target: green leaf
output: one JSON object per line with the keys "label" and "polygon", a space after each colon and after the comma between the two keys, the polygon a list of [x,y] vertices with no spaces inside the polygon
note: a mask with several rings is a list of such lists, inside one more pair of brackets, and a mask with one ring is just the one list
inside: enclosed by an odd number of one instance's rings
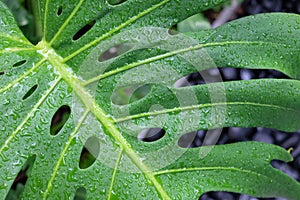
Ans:
{"label": "green leaf", "polygon": [[299,15],[295,14],[274,13],[272,14],[255,15],[243,19],[234,21],[229,23],[214,30],[209,30],[200,34],[192,33],[191,35],[201,43],[207,47],[206,50],[215,62],[217,66],[230,66],[255,69],[274,69],[282,72],[295,79],[299,79],[299,73],[298,66],[300,61],[299,54],[299,36],[298,38],[300,24]]}
{"label": "green leaf", "polygon": [[[179,147],[178,142],[181,136],[192,131],[227,126],[262,126],[291,131],[298,129],[299,109],[299,80],[259,80],[209,84],[191,87],[175,88],[174,84],[177,80],[194,71],[226,65],[237,67],[270,68],[280,70],[295,78],[299,77],[296,67],[299,63],[299,16],[288,14],[271,14],[242,19],[216,29],[197,33],[172,35],[168,34],[168,28],[192,15],[224,1],[195,1],[156,0],[146,1],[129,0],[117,5],[111,5],[105,1],[75,1],[35,1],[35,12],[44,34],[42,41],[35,46],[26,39],[18,28],[12,15],[4,5],[0,2],[0,125],[1,129],[0,146],[0,197],[15,194],[9,191],[15,178],[24,165],[35,155],[35,160],[21,196],[24,199],[65,199],[74,198],[104,199],[196,199],[207,191],[222,190],[243,193],[261,197],[283,197],[291,199],[299,199],[300,184],[280,171],[271,167],[270,161],[274,159],[287,162],[292,160],[291,155],[282,148],[262,143],[251,142],[189,149]],[[131,98],[122,105],[112,103],[119,90],[137,89],[146,85],[150,86],[149,92],[138,99]],[[152,143],[139,140],[141,132],[148,128],[160,128],[165,130],[165,136]],[[130,47],[115,57],[99,61],[100,57],[112,47],[118,47],[124,45]],[[62,107],[71,109],[71,114],[58,120],[58,128],[52,124]],[[97,160],[93,163],[85,161],[86,157]],[[82,157],[86,147],[89,156]],[[260,56],[254,53],[267,53]]]}
{"label": "green leaf", "polygon": [[193,16],[192,16],[185,20],[177,24],[177,30],[180,32],[184,32],[199,31],[207,29],[210,29],[210,24],[206,18],[202,15],[201,14],[197,14]]}

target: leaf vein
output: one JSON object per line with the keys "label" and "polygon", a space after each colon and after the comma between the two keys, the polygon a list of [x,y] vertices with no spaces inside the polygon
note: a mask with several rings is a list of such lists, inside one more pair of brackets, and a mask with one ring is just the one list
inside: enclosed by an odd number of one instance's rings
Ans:
{"label": "leaf vein", "polygon": [[34,66],[24,73],[19,77],[15,79],[11,82],[7,84],[7,85],[0,89],[0,94],[4,92],[13,86],[17,83],[21,81],[22,79],[26,77],[41,65],[46,59],[43,59],[35,65]]}
{"label": "leaf vein", "polygon": [[230,44],[242,44],[240,45],[247,44],[263,44],[261,43],[268,44],[274,44],[269,42],[253,41],[227,41],[225,42],[220,42],[201,44],[197,45],[173,51],[172,51],[159,55],[136,62],[123,66],[119,68],[105,73],[97,76],[88,80],[84,82],[84,86],[85,86],[92,83],[116,74],[136,67],[141,65],[150,63],[155,61],[174,56],[175,55],[195,50],[199,50],[199,49],[207,47],[220,46],[224,46]]}
{"label": "leaf vein", "polygon": [[49,4],[49,0],[46,0],[45,5],[44,21],[43,32],[43,39],[47,40],[46,39],[47,27],[47,17]]}
{"label": "leaf vein", "polygon": [[[95,100],[88,91],[84,88],[79,80],[68,70],[68,66],[64,63],[61,62],[62,58],[53,51],[48,50],[48,54],[43,54],[48,60],[55,68],[70,87],[72,87],[75,92],[85,105],[96,117],[107,130],[116,141],[124,150],[124,151],[128,156],[131,160],[141,171],[153,184],[159,194],[164,199],[171,199],[170,197],[162,186],[154,176],[147,166],[141,160],[138,154],[131,147],[127,140],[122,136],[120,132],[115,125],[113,119],[107,115],[95,101]],[[46,44],[43,44],[47,47],[45,48],[50,47]]]}
{"label": "leaf vein", "polygon": [[165,170],[152,173],[157,176],[159,175],[182,172],[195,171],[207,171],[216,170],[233,171],[240,171],[240,172],[252,174],[256,176],[263,177],[268,178],[266,179],[271,179],[271,178],[263,174],[256,173],[255,171],[254,171],[243,169],[238,168],[234,167],[223,167],[217,166],[219,167],[199,167],[191,168],[177,169]]}
{"label": "leaf vein", "polygon": [[63,59],[63,61],[64,63],[71,59],[75,56],[89,48],[100,42],[105,39],[109,37],[116,32],[127,26],[135,21],[158,8],[163,5],[169,2],[171,0],[164,0],[157,4],[156,4],[149,8],[143,11],[137,15],[131,18],[125,22],[121,24],[113,29],[104,34],[98,38],[89,43],[84,46]]}
{"label": "leaf vein", "polygon": [[0,50],[0,54],[5,53],[19,52],[24,51],[35,51],[38,49],[36,48],[5,48],[7,49]]}
{"label": "leaf vein", "polygon": [[59,29],[55,35],[51,40],[49,43],[50,47],[53,43],[62,32],[66,26],[67,26],[70,21],[74,16],[77,12],[81,6],[82,4],[85,0],[80,0],[80,1],[69,16],[63,24]]}
{"label": "leaf vein", "polygon": [[26,44],[32,46],[33,46],[29,41],[25,40],[23,39],[25,38],[21,38],[15,37],[11,35],[3,34],[5,33],[0,33],[0,37],[2,38],[4,38],[2,37],[7,38],[11,40],[22,44]]}
{"label": "leaf vein", "polygon": [[111,199],[111,195],[113,190],[113,187],[115,180],[117,169],[121,159],[121,157],[123,153],[123,149],[121,148],[118,155],[114,169],[111,182],[108,194],[108,198],[106,199],[110,200]]}
{"label": "leaf vein", "polygon": [[30,111],[20,124],[15,130],[8,138],[5,142],[0,149],[0,153],[1,155],[3,151],[15,137],[16,135],[23,127],[32,116],[34,113],[41,105],[49,95],[54,89],[60,81],[61,79],[61,77],[59,77],[56,81],[45,93],[42,97],[35,105]]}
{"label": "leaf vein", "polygon": [[124,117],[115,119],[114,120],[115,123],[118,123],[134,119],[145,117],[155,116],[163,114],[168,114],[168,113],[184,111],[189,110],[204,108],[209,107],[217,106],[236,105],[246,105],[262,107],[271,107],[279,109],[291,111],[295,112],[300,113],[300,111],[290,108],[288,108],[276,105],[269,104],[265,104],[252,102],[222,102],[220,103],[208,103],[196,105],[180,107],[173,108],[171,109],[167,109],[138,114]]}
{"label": "leaf vein", "polygon": [[55,167],[56,168],[54,168],[49,180],[45,191],[43,194],[43,199],[46,200],[49,193],[52,188],[52,184],[61,164],[63,160],[63,158],[67,151],[73,139],[76,135],[80,127],[86,118],[90,110],[86,109],[79,121],[79,122],[76,126],[73,132],[74,133],[71,133],[65,145],[63,150],[59,156],[59,158]]}

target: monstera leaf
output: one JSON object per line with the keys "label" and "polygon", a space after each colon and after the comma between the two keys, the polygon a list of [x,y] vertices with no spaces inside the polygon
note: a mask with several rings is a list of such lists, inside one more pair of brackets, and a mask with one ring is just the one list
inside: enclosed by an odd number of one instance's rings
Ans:
{"label": "monstera leaf", "polygon": [[[19,30],[10,11],[0,1],[0,131],[0,197],[5,198],[19,172],[30,161],[34,161],[20,199],[69,199],[82,196],[88,199],[196,199],[205,192],[223,190],[263,197],[281,196],[290,199],[300,199],[300,184],[270,165],[270,160],[292,161],[289,152],[277,146],[261,143],[251,142],[191,148],[180,146],[178,140],[196,130],[207,130],[207,138],[216,135],[217,128],[228,126],[240,126],[244,127],[261,126],[275,128],[286,131],[299,130],[300,109],[300,87],[299,76],[300,16],[290,14],[279,14],[259,15],[235,21],[216,29],[194,33],[176,34],[168,28],[192,15],[216,5],[224,1],[130,0],[115,5],[113,1],[95,0],[50,1],[36,0],[34,5],[37,22],[43,33],[43,39],[36,45],[31,44]],[[211,77],[203,70],[221,66],[276,69],[295,79],[284,80],[268,79],[230,82],[222,83],[220,76]],[[207,84],[182,87],[183,77],[199,70]],[[86,153],[91,157],[84,163]],[[156,139],[149,138],[154,131]]]}

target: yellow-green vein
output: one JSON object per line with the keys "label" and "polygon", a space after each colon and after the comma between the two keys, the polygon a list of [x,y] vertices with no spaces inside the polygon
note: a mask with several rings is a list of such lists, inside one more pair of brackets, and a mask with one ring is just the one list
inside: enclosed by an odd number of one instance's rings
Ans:
{"label": "yellow-green vein", "polygon": [[0,93],[2,93],[10,88],[20,81],[24,78],[26,77],[41,65],[46,59],[44,57],[43,59],[27,71],[24,73],[19,77],[15,79],[11,82],[9,83],[4,87],[0,89]]}
{"label": "yellow-green vein", "polygon": [[44,50],[39,52],[43,56],[48,59],[48,60],[65,81],[74,91],[87,108],[88,110],[92,112],[101,123],[121,147],[131,160],[141,171],[152,183],[156,190],[162,198],[167,200],[171,199],[167,193],[159,182],[154,176],[151,171],[141,160],[138,154],[132,149],[130,144],[127,141],[122,135],[116,127],[112,119],[102,110],[88,91],[83,87],[81,83],[69,69],[69,68],[66,64],[62,63],[63,58],[56,54],[54,50],[44,41],[40,45],[44,47]]}
{"label": "yellow-green vein", "polygon": [[[133,68],[141,65],[146,64],[162,59],[167,58],[172,56],[190,51],[197,50],[207,47],[219,46],[223,46],[233,44],[261,44],[262,42],[252,41],[228,41],[224,42],[220,42],[201,44],[197,45],[186,48],[180,49],[173,51],[172,51],[159,55],[132,63],[121,67],[111,71],[105,73],[88,80],[84,82],[84,86],[85,86],[99,80],[116,74]],[[264,42],[264,43],[268,43],[266,42]]]}
{"label": "yellow-green vein", "polygon": [[251,102],[223,102],[221,103],[208,103],[196,105],[187,106],[161,110],[138,114],[124,117],[115,119],[114,122],[117,123],[118,123],[134,119],[136,119],[144,117],[157,116],[157,115],[166,114],[174,112],[178,112],[183,111],[197,109],[209,107],[218,106],[237,105],[244,105],[262,107],[270,107],[279,109],[292,111],[295,112],[300,113],[300,109],[299,111],[291,108],[282,107],[277,105],[268,104],[264,104]]}
{"label": "yellow-green vein", "polygon": [[131,18],[125,22],[121,24],[115,28],[104,34],[98,38],[87,44],[81,48],[71,54],[63,59],[63,62],[66,62],[75,56],[98,43],[104,39],[110,36],[114,33],[127,26],[131,23],[139,19],[140,18],[156,9],[170,1],[171,0],[164,0],[159,3],[147,9],[135,16]]}
{"label": "yellow-green vein", "polygon": [[0,37],[3,38],[7,38],[11,40],[22,44],[26,44],[32,46],[34,46],[27,40],[25,39],[27,38],[22,37],[24,38],[14,37],[14,36],[2,33],[0,33]]}
{"label": "yellow-green vein", "polygon": [[67,25],[73,17],[77,12],[81,6],[84,1],[85,0],[80,0],[80,1],[69,16],[68,17],[64,23],[62,25],[55,35],[51,40],[49,43],[50,47],[53,43],[62,32]]}
{"label": "yellow-green vein", "polygon": [[272,179],[271,178],[263,174],[256,173],[256,172],[248,170],[236,168],[237,167],[222,167],[218,166],[220,167],[201,167],[189,168],[173,169],[160,171],[154,172],[154,175],[158,176],[159,175],[174,173],[179,173],[193,171],[207,171],[216,170],[233,171],[241,171],[245,173],[253,174],[253,175],[262,177],[262,176],[268,179]]}
{"label": "yellow-green vein", "polygon": [[1,155],[3,151],[9,144],[14,138],[16,135],[22,128],[26,123],[33,115],[35,111],[36,111],[49,95],[60,81],[61,79],[61,77],[58,77],[54,84],[44,93],[42,97],[35,105],[26,116],[20,124],[14,131],[7,139],[0,149],[0,153]]}
{"label": "yellow-green vein", "polygon": [[66,154],[67,150],[69,147],[72,141],[76,135],[80,127],[86,118],[89,112],[88,108],[83,114],[75,128],[73,132],[69,137],[65,145],[63,150],[59,156],[59,158],[55,167],[53,170],[53,171],[47,184],[47,186],[45,191],[43,194],[43,200],[45,200],[47,197],[52,188],[52,184],[60,166],[64,156]]}
{"label": "yellow-green vein", "polygon": [[49,4],[49,0],[46,0],[45,6],[44,21],[43,31],[44,35],[43,33],[43,39],[46,40],[47,26],[47,17]]}
{"label": "yellow-green vein", "polygon": [[119,164],[123,153],[123,149],[121,148],[118,155],[114,169],[113,174],[111,180],[110,189],[109,187],[108,195],[107,199],[110,200],[111,198],[111,196],[113,188],[116,175],[116,174],[118,167]]}
{"label": "yellow-green vein", "polygon": [[24,51],[35,51],[38,49],[34,47],[32,48],[6,48],[2,50],[0,50],[0,54],[5,53],[17,52]]}

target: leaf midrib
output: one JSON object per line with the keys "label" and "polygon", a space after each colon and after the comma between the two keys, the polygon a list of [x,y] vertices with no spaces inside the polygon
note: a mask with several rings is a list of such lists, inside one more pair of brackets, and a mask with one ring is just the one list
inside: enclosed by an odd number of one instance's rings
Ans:
{"label": "leaf midrib", "polygon": [[[164,199],[171,199],[170,197],[160,183],[158,182],[153,173],[141,160],[138,154],[132,149],[130,144],[127,141],[121,134],[115,125],[113,119],[108,116],[99,106],[91,95],[83,86],[81,81],[71,72],[69,67],[63,62],[63,58],[57,54],[50,46],[47,42],[41,41],[37,46],[42,50],[38,51],[45,59],[47,59],[60,75],[65,82],[71,87],[82,102],[90,112],[92,112],[101,123],[108,131],[111,135],[117,142],[131,160],[141,171],[153,184],[160,196]],[[53,179],[49,181],[47,191],[49,192],[52,187],[51,181],[55,180]],[[51,175],[55,177],[55,174]]]}

